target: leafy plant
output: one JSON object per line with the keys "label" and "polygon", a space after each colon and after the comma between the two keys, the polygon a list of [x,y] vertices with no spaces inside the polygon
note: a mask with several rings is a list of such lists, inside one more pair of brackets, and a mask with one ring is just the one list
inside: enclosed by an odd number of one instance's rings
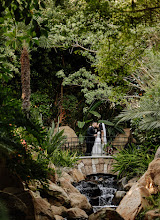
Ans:
{"label": "leafy plant", "polygon": [[77,155],[77,153],[72,153],[68,150],[65,151],[60,149],[58,149],[54,151],[52,155],[52,161],[55,165],[59,167],[59,166],[66,167],[73,167],[74,165],[79,159]]}
{"label": "leafy plant", "polygon": [[102,102],[100,101],[99,101],[94,104],[90,105],[90,106],[86,112],[83,117],[83,121],[78,121],[77,124],[80,129],[79,139],[81,143],[82,141],[83,143],[84,138],[82,137],[85,136],[86,130],[85,128],[84,130],[85,125],[88,125],[92,120],[93,122],[93,119],[89,119],[89,115],[92,115],[98,118],[102,117],[101,116],[97,111],[94,110],[100,106]]}
{"label": "leafy plant", "polygon": [[147,169],[150,162],[153,160],[155,152],[156,152],[156,145],[153,151],[151,151],[149,146],[146,148],[147,147],[142,145],[138,146],[134,145],[136,144],[132,144],[128,146],[128,148],[120,150],[117,154],[113,156],[115,162],[113,165],[113,171],[114,173],[118,172],[118,177],[122,177],[126,176],[130,178],[135,176],[139,176],[144,173]]}
{"label": "leafy plant", "polygon": [[106,131],[107,137],[115,137],[117,133],[124,133],[123,129],[121,128],[122,127],[113,122],[106,120],[99,120],[98,123],[104,123],[106,126]]}
{"label": "leafy plant", "polygon": [[59,149],[63,144],[64,146],[64,144],[66,140],[66,136],[63,135],[64,131],[65,130],[55,132],[55,126],[54,122],[52,122],[52,126],[49,128],[47,133],[46,140],[44,143],[45,148],[46,146],[47,153],[49,156],[53,156],[52,155],[56,149]]}

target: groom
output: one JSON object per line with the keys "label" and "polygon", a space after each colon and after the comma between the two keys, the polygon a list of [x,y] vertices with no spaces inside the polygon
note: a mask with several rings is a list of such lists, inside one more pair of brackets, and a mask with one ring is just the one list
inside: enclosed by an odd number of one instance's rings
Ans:
{"label": "groom", "polygon": [[87,147],[85,155],[87,156],[91,156],[92,149],[94,144],[95,138],[97,136],[96,132],[97,134],[96,129],[98,125],[97,122],[93,122],[92,124],[93,125],[89,127],[87,131],[87,135],[86,142]]}

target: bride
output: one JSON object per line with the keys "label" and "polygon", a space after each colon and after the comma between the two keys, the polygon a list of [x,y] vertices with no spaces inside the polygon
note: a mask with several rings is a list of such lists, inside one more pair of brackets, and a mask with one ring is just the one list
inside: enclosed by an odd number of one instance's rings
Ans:
{"label": "bride", "polygon": [[[102,155],[103,153],[103,149],[104,145],[105,145],[107,144],[106,131],[104,123],[103,123],[99,125],[100,131],[97,132],[97,136],[95,140],[94,145],[92,149],[92,156],[98,155]],[[102,141],[101,139],[102,137]]]}
{"label": "bride", "polygon": [[101,155],[102,153],[102,147],[100,135],[100,131],[98,131],[97,134],[97,136],[95,140],[94,145],[92,149],[92,156],[97,155]]}

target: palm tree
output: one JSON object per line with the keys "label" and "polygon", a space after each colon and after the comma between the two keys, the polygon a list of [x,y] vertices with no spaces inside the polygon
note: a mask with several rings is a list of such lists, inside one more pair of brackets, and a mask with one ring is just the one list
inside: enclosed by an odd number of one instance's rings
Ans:
{"label": "palm tree", "polygon": [[30,108],[30,96],[31,92],[30,87],[30,65],[29,54],[26,46],[23,46],[23,49],[21,55],[21,75],[22,91],[22,108],[23,110],[28,112]]}
{"label": "palm tree", "polygon": [[139,127],[141,130],[151,130],[155,129],[160,128],[160,91],[158,92],[156,88],[155,91],[149,92],[143,97],[141,99],[137,108],[126,109],[121,112],[117,117],[118,121],[119,119],[118,123],[125,121],[136,119],[138,119],[140,120]]}

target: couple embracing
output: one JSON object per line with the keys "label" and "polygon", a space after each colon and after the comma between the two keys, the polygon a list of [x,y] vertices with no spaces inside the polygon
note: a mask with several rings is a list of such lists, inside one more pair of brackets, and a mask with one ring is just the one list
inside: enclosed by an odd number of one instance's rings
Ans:
{"label": "couple embracing", "polygon": [[98,124],[97,122],[93,122],[92,124],[93,125],[88,128],[87,133],[86,143],[87,147],[86,152],[86,156],[94,155],[93,156],[97,155],[102,155],[103,153],[103,147],[106,143],[107,145],[106,132],[106,131],[104,123],[100,123]]}

